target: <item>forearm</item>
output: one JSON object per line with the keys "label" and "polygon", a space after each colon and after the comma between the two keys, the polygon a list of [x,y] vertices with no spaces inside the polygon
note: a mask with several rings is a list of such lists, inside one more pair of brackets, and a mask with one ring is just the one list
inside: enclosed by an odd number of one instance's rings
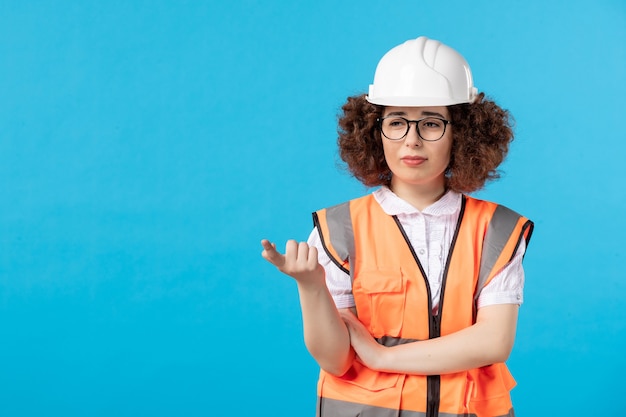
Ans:
{"label": "forearm", "polygon": [[382,371],[425,375],[444,374],[472,369],[507,360],[512,348],[512,339],[506,335],[500,334],[480,324],[476,324],[470,327],[455,333],[442,337],[396,346],[382,350],[382,354],[378,358],[378,363],[373,366]]}
{"label": "forearm", "polygon": [[424,375],[443,374],[472,369],[499,362],[504,362],[510,354],[515,336],[518,311],[518,305],[507,304],[488,306],[478,310],[476,323],[469,327],[442,337],[390,347],[381,346],[372,338],[369,332],[353,314],[342,312],[343,318],[349,327],[350,341],[361,361],[369,368],[381,371]]}
{"label": "forearm", "polygon": [[351,347],[349,332],[337,309],[325,283],[325,271],[318,261],[318,253],[316,247],[311,247],[306,243],[289,240],[286,245],[285,255],[280,254],[274,245],[265,238],[261,242],[264,249],[261,255],[267,260],[277,267],[281,272],[294,278],[297,284],[302,312],[304,337],[307,348],[323,370],[336,375],[341,375],[347,371],[354,357],[354,352]]}
{"label": "forearm", "polygon": [[306,285],[298,284],[302,313],[304,338],[307,349],[323,370],[336,375],[342,375],[347,371],[354,357],[354,352],[350,345],[350,337],[346,326],[341,318],[329,292],[325,285]]}

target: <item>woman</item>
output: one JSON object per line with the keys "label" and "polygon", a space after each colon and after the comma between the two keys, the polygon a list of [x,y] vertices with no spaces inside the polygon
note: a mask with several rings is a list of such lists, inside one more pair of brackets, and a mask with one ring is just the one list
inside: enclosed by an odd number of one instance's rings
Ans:
{"label": "woman", "polygon": [[307,243],[289,240],[284,256],[267,240],[262,240],[263,257],[298,283],[306,347],[321,367],[318,389],[318,416],[463,416],[514,416],[509,391],[516,384],[504,364],[513,346],[524,280],[522,261],[534,224],[506,207],[466,196],[497,176],[497,168],[505,157],[513,137],[508,113],[475,89],[468,64],[458,52],[437,41],[421,37],[394,47],[380,60],[368,95],[347,98],[339,124],[339,153],[354,176],[369,187],[381,186],[369,195],[314,213],[315,227]]}

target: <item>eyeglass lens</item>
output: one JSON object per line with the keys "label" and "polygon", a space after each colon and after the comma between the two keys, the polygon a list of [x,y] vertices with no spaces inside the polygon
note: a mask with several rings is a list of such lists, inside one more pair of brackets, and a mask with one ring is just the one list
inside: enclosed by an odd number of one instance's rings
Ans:
{"label": "eyeglass lens", "polygon": [[426,118],[415,121],[410,121],[402,117],[388,117],[382,119],[381,128],[383,135],[391,140],[399,140],[405,137],[409,131],[411,123],[415,122],[417,126],[418,134],[423,140],[430,141],[435,141],[439,139],[444,135],[446,126],[446,121],[438,118]]}

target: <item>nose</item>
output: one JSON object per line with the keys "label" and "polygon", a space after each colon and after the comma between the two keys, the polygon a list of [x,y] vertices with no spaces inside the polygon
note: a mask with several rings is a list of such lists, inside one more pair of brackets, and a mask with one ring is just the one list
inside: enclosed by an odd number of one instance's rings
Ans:
{"label": "nose", "polygon": [[415,122],[411,121],[410,123],[409,121],[409,129],[405,138],[405,145],[410,147],[423,145],[422,144],[422,140],[418,133],[418,131],[417,122]]}

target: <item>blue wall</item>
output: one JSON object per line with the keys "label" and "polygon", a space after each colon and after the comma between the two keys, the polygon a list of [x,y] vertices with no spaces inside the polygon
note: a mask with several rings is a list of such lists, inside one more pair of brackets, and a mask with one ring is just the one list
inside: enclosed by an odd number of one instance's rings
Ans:
{"label": "blue wall", "polygon": [[477,195],[508,205],[536,221],[536,231],[526,258],[527,282],[516,344],[509,365],[519,384],[513,392],[518,416],[615,415],[626,407],[623,391],[626,345],[624,260],[626,149],[623,109],[626,92],[626,4],[621,0],[493,2],[481,1],[421,2],[251,1],[3,1],[0,5],[0,377],[0,416],[214,416],[218,415],[313,416],[317,367],[303,346],[296,285],[260,258],[260,239],[306,239],[311,227],[310,212],[369,192],[338,168],[335,146],[336,113],[346,97],[366,90],[380,56],[394,45],[423,34],[457,48],[471,63],[476,85],[515,115],[517,139],[503,168],[504,176]]}

